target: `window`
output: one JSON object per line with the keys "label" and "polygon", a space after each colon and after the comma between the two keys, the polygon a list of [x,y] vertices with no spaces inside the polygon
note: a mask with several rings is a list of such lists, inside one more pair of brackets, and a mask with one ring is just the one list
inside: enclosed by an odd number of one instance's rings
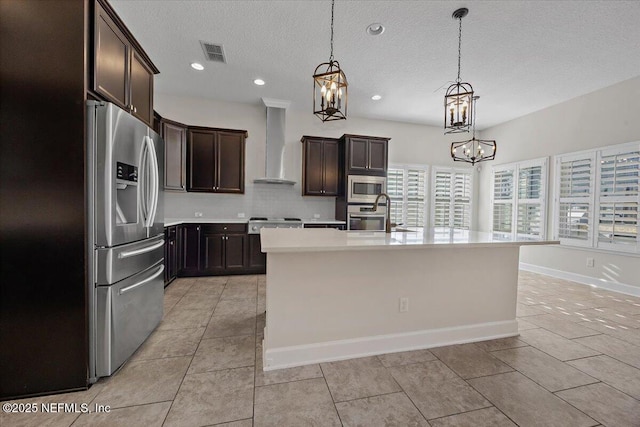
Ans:
{"label": "window", "polygon": [[556,157],[556,179],[557,205],[555,211],[556,223],[555,234],[563,244],[627,252],[640,252],[637,233],[638,225],[640,144],[636,142]]}
{"label": "window", "polygon": [[431,219],[433,227],[444,227],[470,230],[471,226],[471,222],[473,183],[473,170],[466,170],[447,168],[434,168],[432,180],[432,200]]}
{"label": "window", "polygon": [[492,226],[493,232],[512,237],[544,238],[546,227],[545,209],[546,195],[547,158],[493,167]]}
{"label": "window", "polygon": [[413,227],[425,227],[425,221],[426,188],[427,170],[427,166],[392,166],[388,168],[387,179],[387,192],[391,199],[391,222]]}

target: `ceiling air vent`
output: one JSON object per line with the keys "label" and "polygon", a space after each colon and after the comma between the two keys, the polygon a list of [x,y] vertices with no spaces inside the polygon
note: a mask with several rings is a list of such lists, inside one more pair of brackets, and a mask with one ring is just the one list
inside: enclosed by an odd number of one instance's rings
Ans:
{"label": "ceiling air vent", "polygon": [[206,58],[209,61],[226,63],[226,59],[224,53],[223,46],[211,43],[200,41],[202,47]]}

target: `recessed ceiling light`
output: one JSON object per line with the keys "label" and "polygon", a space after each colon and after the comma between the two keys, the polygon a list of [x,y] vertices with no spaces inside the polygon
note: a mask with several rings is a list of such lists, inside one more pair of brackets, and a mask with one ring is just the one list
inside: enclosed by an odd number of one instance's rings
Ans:
{"label": "recessed ceiling light", "polygon": [[373,23],[368,26],[366,30],[367,34],[374,36],[376,36],[381,34],[385,31],[385,27],[382,24],[378,23]]}
{"label": "recessed ceiling light", "polygon": [[382,98],[381,95],[373,95],[371,98],[372,100],[377,101],[381,99]]}
{"label": "recessed ceiling light", "polygon": [[200,71],[204,70],[204,66],[202,64],[195,62],[194,62],[190,64],[193,69]]}
{"label": "recessed ceiling light", "polygon": [[255,84],[260,86],[265,85],[265,81],[261,79],[255,79],[254,81],[254,85]]}

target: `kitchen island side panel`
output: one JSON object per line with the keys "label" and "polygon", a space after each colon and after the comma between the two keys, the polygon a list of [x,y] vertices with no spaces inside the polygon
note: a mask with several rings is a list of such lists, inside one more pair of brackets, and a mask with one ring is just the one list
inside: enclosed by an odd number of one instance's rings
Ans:
{"label": "kitchen island side panel", "polygon": [[[265,368],[290,366],[366,355],[437,346],[455,342],[488,339],[488,335],[517,335],[516,310],[519,246],[503,246],[488,248],[440,248],[368,250],[268,253],[267,264],[265,352]],[[409,312],[400,312],[400,298],[408,298]],[[287,357],[288,352],[297,354],[292,360]],[[332,346],[338,349],[335,353],[326,349]],[[300,353],[307,362],[300,364]]]}
{"label": "kitchen island side panel", "polygon": [[81,0],[0,0],[0,207],[0,367],[0,397],[5,398],[49,393],[87,388],[88,342],[85,278],[85,235],[84,122],[86,78],[86,38],[88,2]]}

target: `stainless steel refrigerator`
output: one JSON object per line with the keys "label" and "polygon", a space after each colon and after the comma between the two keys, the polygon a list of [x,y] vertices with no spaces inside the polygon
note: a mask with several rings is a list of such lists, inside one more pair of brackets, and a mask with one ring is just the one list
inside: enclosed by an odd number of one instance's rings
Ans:
{"label": "stainless steel refrigerator", "polygon": [[87,137],[88,245],[88,273],[90,382],[95,382],[99,377],[111,375],[131,356],[157,326],[163,317],[164,272],[164,223],[162,182],[164,160],[163,140],[151,128],[114,104],[106,102],[87,101]]}

